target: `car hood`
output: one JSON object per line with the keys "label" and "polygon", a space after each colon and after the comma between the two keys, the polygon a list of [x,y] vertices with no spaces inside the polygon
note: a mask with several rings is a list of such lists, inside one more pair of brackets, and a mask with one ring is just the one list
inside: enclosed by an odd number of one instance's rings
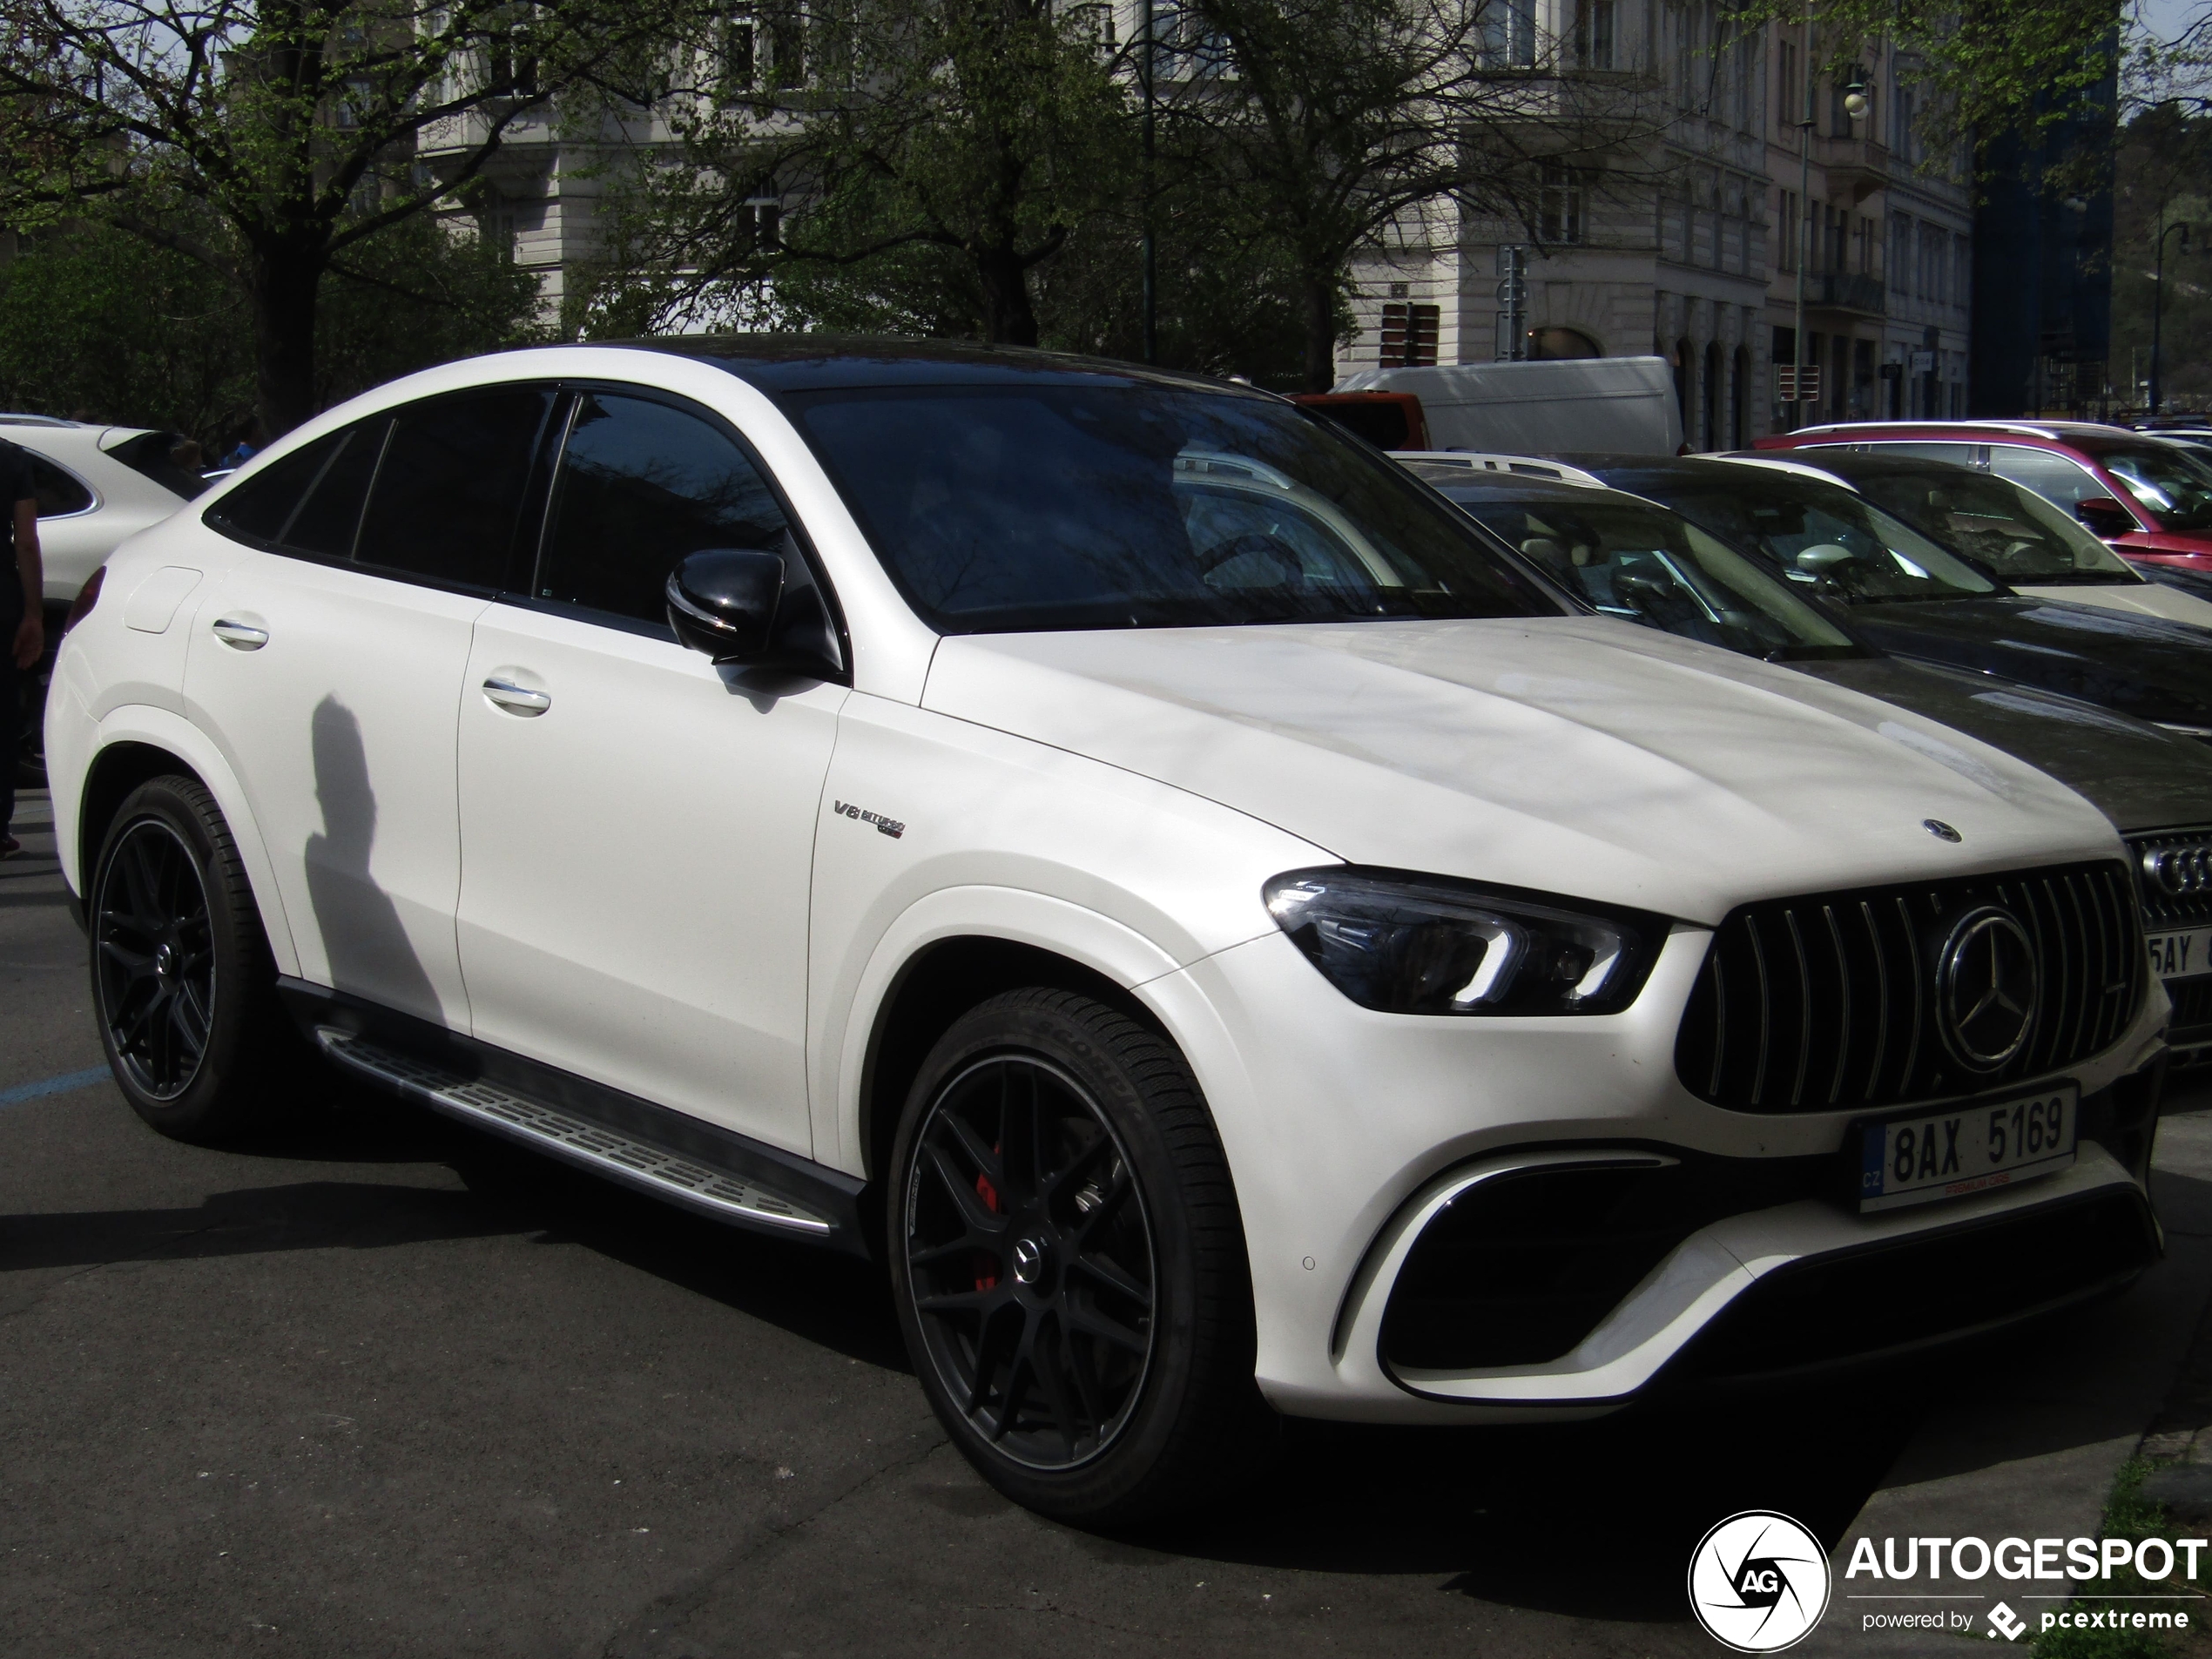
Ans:
{"label": "car hood", "polygon": [[[2013,584],[2015,593],[2027,597],[2156,617],[2204,630],[2212,628],[2212,604],[2198,594],[2149,578],[2140,581],[2045,584],[2028,583]],[[2208,635],[2206,643],[2212,645],[2212,635]]]}
{"label": "car hood", "polygon": [[[937,646],[922,700],[929,709],[1097,759],[1212,799],[1278,826],[1348,861],[1453,874],[1645,908],[1710,925],[1753,898],[2117,854],[2113,828],[2086,800],[2023,762],[1919,715],[1783,668],[1608,618],[1562,617],[950,637]],[[1954,826],[1963,840],[1949,846],[1924,826],[1931,818]]]}
{"label": "car hood", "polygon": [[1986,673],[2108,707],[2154,723],[2212,730],[2212,635],[2182,624],[2067,602],[2011,596],[1851,606],[1851,625],[1873,644],[1899,655]]}
{"label": "car hood", "polygon": [[2212,823],[2212,746],[2094,705],[1984,676],[1892,658],[1875,658],[1792,664],[1800,671],[1914,711],[1994,746],[2047,772],[2094,804],[2124,833]]}

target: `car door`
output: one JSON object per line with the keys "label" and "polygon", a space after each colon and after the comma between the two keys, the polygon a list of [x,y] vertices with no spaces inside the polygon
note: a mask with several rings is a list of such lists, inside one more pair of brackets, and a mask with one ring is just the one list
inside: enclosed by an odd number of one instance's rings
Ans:
{"label": "car door", "polygon": [[454,721],[474,621],[506,577],[555,396],[550,388],[508,387],[430,400],[362,421],[286,458],[214,505],[208,523],[249,548],[199,607],[187,652],[185,691],[188,715],[212,736],[236,772],[268,847],[304,978],[458,1030],[469,1024],[454,928],[460,857]]}
{"label": "car door", "polygon": [[844,688],[745,672],[679,646],[665,619],[664,583],[677,559],[702,547],[778,547],[795,581],[813,578],[776,496],[737,435],[705,411],[636,389],[580,391],[563,441],[534,581],[526,597],[502,598],[477,618],[458,718],[462,879],[457,933],[476,1035],[482,1040],[795,1151],[811,1150],[805,1084],[806,941],[814,830]]}

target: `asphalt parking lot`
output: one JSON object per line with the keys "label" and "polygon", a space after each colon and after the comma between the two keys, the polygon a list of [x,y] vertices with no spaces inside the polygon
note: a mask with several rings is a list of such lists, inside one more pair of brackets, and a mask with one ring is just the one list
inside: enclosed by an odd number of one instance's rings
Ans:
{"label": "asphalt parking lot", "polygon": [[[1683,1573],[1695,1540],[1734,1509],[1777,1507],[1839,1538],[1932,1422],[2039,1372],[2036,1342],[1885,1386],[1561,1426],[1420,1433],[1298,1426],[1269,1481],[1207,1514],[1129,1538],[1096,1538],[1038,1521],[983,1487],[940,1436],[909,1374],[885,1289],[867,1268],[697,1222],[377,1097],[330,1089],[278,1133],[222,1151],[173,1145],[140,1126],[107,1082],[85,1010],[82,941],[64,911],[41,796],[17,819],[30,854],[0,871],[0,1654],[662,1656],[1034,1653],[1640,1655],[1720,1651],[1687,1619]],[[1968,1470],[2008,1458],[2000,1445],[1965,1458]]]}

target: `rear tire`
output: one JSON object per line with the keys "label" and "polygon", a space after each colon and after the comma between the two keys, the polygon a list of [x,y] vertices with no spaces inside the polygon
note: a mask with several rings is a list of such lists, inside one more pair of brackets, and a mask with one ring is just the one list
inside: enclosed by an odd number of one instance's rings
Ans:
{"label": "rear tire", "polygon": [[109,826],[89,884],[92,997],[97,1022],[112,1072],[125,1096],[143,1119],[165,1135],[194,1143],[225,1139],[264,1119],[284,1083],[296,1079],[297,1040],[287,1027],[274,995],[275,968],[245,868],[224,816],[205,787],[191,777],[170,774],[143,783],[126,798]]}
{"label": "rear tire", "polygon": [[1076,1525],[1116,1527],[1228,1491],[1253,1469],[1275,1426],[1254,1383],[1255,1340],[1249,1269],[1233,1184],[1210,1113],[1183,1058],[1163,1037],[1122,1012],[1072,992],[1033,988],[997,995],[960,1018],[931,1050],[909,1095],[891,1159],[887,1233],[897,1309],[921,1386],[954,1443],[993,1487],[1028,1508]]}

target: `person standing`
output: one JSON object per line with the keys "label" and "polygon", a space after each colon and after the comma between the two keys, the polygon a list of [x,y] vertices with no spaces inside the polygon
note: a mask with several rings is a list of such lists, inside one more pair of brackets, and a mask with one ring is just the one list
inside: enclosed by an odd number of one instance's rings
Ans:
{"label": "person standing", "polygon": [[21,844],[10,833],[23,734],[24,676],[35,669],[44,651],[43,573],[37,529],[37,507],[29,457],[19,447],[0,439],[0,500],[4,502],[5,543],[0,543],[0,641],[7,642],[0,655],[0,860],[20,854]]}

